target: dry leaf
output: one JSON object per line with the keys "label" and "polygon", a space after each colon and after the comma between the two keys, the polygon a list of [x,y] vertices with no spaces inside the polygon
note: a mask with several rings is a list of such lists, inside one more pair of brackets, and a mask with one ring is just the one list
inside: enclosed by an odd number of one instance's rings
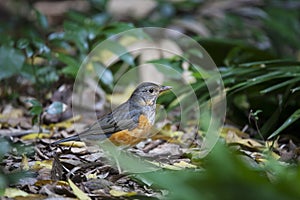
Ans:
{"label": "dry leaf", "polygon": [[38,186],[43,186],[48,184],[52,184],[54,183],[59,186],[69,186],[69,185],[66,181],[62,181],[48,180],[39,180],[33,185]]}
{"label": "dry leaf", "polygon": [[16,188],[6,188],[4,194],[4,196],[10,198],[21,197],[25,197],[29,195],[28,193]]}
{"label": "dry leaf", "polygon": [[181,170],[183,169],[177,166],[172,165],[164,163],[157,162],[153,161],[150,161],[150,163],[154,164],[154,165],[159,167],[162,168],[172,170]]}
{"label": "dry leaf", "polygon": [[79,147],[77,148],[85,147],[85,143],[84,142],[76,141],[71,141],[67,142],[63,142],[58,145],[64,146],[73,147]]}
{"label": "dry leaf", "polygon": [[115,197],[121,197],[123,196],[128,197],[133,196],[137,194],[136,192],[127,192],[113,189],[109,191],[110,194]]}
{"label": "dry leaf", "polygon": [[91,198],[79,188],[69,179],[68,180],[69,186],[71,187],[74,193],[78,199],[83,200],[91,200]]}
{"label": "dry leaf", "polygon": [[24,170],[29,170],[29,165],[27,156],[24,154],[22,155],[21,168]]}
{"label": "dry leaf", "polygon": [[57,128],[55,129],[59,128],[64,128],[66,129],[72,127],[74,122],[79,121],[81,118],[81,116],[77,115],[69,119],[62,122],[50,124],[51,125],[49,125],[45,127],[50,129]]}
{"label": "dry leaf", "polygon": [[49,138],[51,137],[51,135],[46,133],[32,133],[21,137],[22,140],[32,140],[36,139]]}
{"label": "dry leaf", "polygon": [[37,170],[38,170],[43,168],[52,169],[52,160],[45,160],[41,161],[36,161],[34,165],[33,164],[32,169]]}
{"label": "dry leaf", "polygon": [[172,165],[179,167],[184,168],[182,169],[187,168],[195,168],[193,169],[197,168],[197,166],[186,162],[185,161],[181,161],[176,163],[175,163]]}
{"label": "dry leaf", "polygon": [[226,142],[230,144],[231,143],[238,144],[251,148],[264,148],[264,145],[252,139],[244,139],[238,136],[235,132],[231,131],[228,131],[227,135],[225,139],[226,139]]}

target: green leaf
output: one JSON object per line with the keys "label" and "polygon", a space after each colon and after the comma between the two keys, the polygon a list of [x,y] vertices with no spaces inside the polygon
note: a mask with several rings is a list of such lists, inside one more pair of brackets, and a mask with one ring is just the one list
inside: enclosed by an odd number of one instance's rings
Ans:
{"label": "green leaf", "polygon": [[77,68],[79,67],[78,60],[77,60],[74,58],[70,56],[63,53],[56,53],[56,55],[57,59],[65,64],[72,66],[76,66]]}
{"label": "green leaf", "polygon": [[37,10],[35,8],[35,12],[37,19],[37,21],[40,26],[41,27],[43,28],[41,29],[47,29],[48,27],[48,22],[47,17]]}
{"label": "green leaf", "polygon": [[284,74],[280,71],[276,70],[278,71],[271,72],[266,74],[263,74],[259,76],[254,76],[246,81],[241,82],[235,85],[229,89],[230,92],[234,91],[235,92],[239,91],[244,90],[247,88],[263,83],[269,81],[281,78],[287,78],[293,75],[289,74]]}
{"label": "green leaf", "polygon": [[279,83],[265,89],[260,92],[261,93],[263,94],[268,93],[275,90],[291,84],[296,83],[300,81],[300,78],[298,77],[296,78],[295,78],[285,81]]}
{"label": "green leaf", "polygon": [[300,118],[300,109],[296,110],[281,126],[274,132],[267,138],[270,139],[276,136],[289,126]]}
{"label": "green leaf", "polygon": [[37,69],[36,73],[39,78],[40,83],[44,86],[48,85],[60,79],[59,78],[59,77],[56,70],[54,70],[56,69],[50,66],[43,66],[45,67],[38,68],[38,71]]}
{"label": "green leaf", "polygon": [[63,39],[65,36],[65,32],[56,32],[49,34],[48,39],[51,40],[56,40]]}
{"label": "green leaf", "polygon": [[74,11],[70,11],[67,13],[68,19],[69,19],[74,22],[79,23],[77,24],[81,24],[83,25],[89,18],[84,15],[81,13]]}
{"label": "green leaf", "polygon": [[27,100],[24,102],[28,102],[32,104],[32,106],[29,112],[31,113],[29,114],[36,115],[40,115],[42,112],[43,111],[42,104],[38,101],[34,99],[29,99],[31,100]]}
{"label": "green leaf", "polygon": [[130,30],[134,28],[135,28],[133,24],[129,23],[125,23],[115,22],[117,23],[112,23],[107,26],[103,29],[103,33],[108,37],[109,37],[113,35],[115,35],[125,31]]}
{"label": "green leaf", "polygon": [[89,46],[88,42],[89,34],[86,28],[86,27],[83,26],[77,23],[75,23],[71,21],[65,21],[64,24],[65,34],[63,35],[63,39],[73,42],[80,51],[80,52],[85,53],[89,50]]}
{"label": "green leaf", "polygon": [[28,39],[24,38],[22,38],[18,40],[17,43],[17,47],[20,49],[24,49],[30,45],[28,44],[30,44]]}
{"label": "green leaf", "polygon": [[[202,162],[206,166],[205,170],[192,171],[186,170],[176,171],[162,170],[149,173],[137,174],[135,177],[147,183],[154,183],[154,185],[169,190],[166,199],[179,200],[201,200],[236,199],[241,199],[245,200],[256,199],[299,199],[300,195],[300,192],[298,188],[299,181],[298,177],[300,173],[299,168],[295,169],[282,166],[281,167],[279,162],[275,160],[263,169],[262,165],[258,165],[251,159],[246,159],[247,157],[235,154],[223,145],[218,143],[209,155]],[[274,174],[277,181],[271,182],[267,176],[267,172]]]}
{"label": "green leaf", "polygon": [[43,39],[38,38],[34,38],[32,42],[35,48],[37,49],[39,55],[40,54],[47,54],[51,52],[50,48],[46,45],[45,41],[41,40]]}
{"label": "green leaf", "polygon": [[0,46],[0,80],[7,78],[8,78],[19,73],[24,63],[25,59],[24,55],[19,51],[11,47],[2,46],[1,48]]}
{"label": "green leaf", "polygon": [[291,92],[294,93],[300,90],[300,86],[298,87],[293,88],[292,87]]}
{"label": "green leaf", "polygon": [[79,69],[79,61],[70,56],[63,53],[57,53],[56,55],[57,59],[67,65],[60,71],[64,74],[69,75],[70,75],[75,78]]}
{"label": "green leaf", "polygon": [[75,78],[79,69],[77,66],[72,65],[68,65],[64,67],[61,71],[63,74],[68,75],[69,75]]}

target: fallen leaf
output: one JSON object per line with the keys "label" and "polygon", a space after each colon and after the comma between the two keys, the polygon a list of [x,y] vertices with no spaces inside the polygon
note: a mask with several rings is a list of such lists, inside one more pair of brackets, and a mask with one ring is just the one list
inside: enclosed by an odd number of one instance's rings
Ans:
{"label": "fallen leaf", "polygon": [[54,161],[50,160],[45,160],[41,161],[36,161],[34,165],[33,164],[32,169],[37,170],[38,170],[42,168],[52,169],[52,162]]}
{"label": "fallen leaf", "polygon": [[49,138],[51,137],[51,135],[47,133],[32,133],[21,137],[22,140],[32,140],[36,139]]}
{"label": "fallen leaf", "polygon": [[64,181],[47,180],[46,180],[39,180],[33,185],[38,186],[43,186],[48,184],[52,184],[55,183],[56,185],[63,186],[69,186],[68,182]]}
{"label": "fallen leaf", "polygon": [[85,143],[84,142],[76,141],[71,141],[67,142],[63,142],[58,145],[65,146],[71,147],[69,146],[74,147],[79,147],[77,148],[85,147]]}
{"label": "fallen leaf", "polygon": [[132,191],[131,192],[127,192],[113,189],[109,191],[110,194],[115,197],[121,197],[123,196],[128,197],[132,196],[137,195],[137,193]]}
{"label": "fallen leaf", "polygon": [[149,161],[150,163],[155,165],[156,166],[160,167],[161,168],[172,170],[181,170],[183,169],[177,166],[172,165],[164,163],[157,162],[153,161]]}
{"label": "fallen leaf", "polygon": [[172,165],[179,167],[184,168],[182,169],[187,168],[197,168],[197,166],[186,162],[185,161],[181,161],[176,163],[175,163]]}
{"label": "fallen leaf", "polygon": [[77,115],[67,120],[57,123],[53,123],[46,126],[45,128],[53,129],[54,128],[66,128],[64,129],[70,128],[73,124],[75,122],[80,120],[81,118],[81,116],[79,115]]}
{"label": "fallen leaf", "polygon": [[16,188],[6,188],[4,194],[4,196],[9,198],[22,197],[20,196],[25,197],[29,195],[28,193]]}
{"label": "fallen leaf", "polygon": [[19,118],[23,116],[23,114],[24,114],[22,109],[19,109],[13,108],[13,106],[9,104],[6,106],[5,107],[2,112],[2,114],[0,114],[0,118]]}
{"label": "fallen leaf", "polygon": [[21,168],[24,170],[29,170],[29,165],[27,156],[24,154],[22,155]]}
{"label": "fallen leaf", "polygon": [[264,145],[252,139],[246,138],[248,139],[244,139],[238,136],[235,132],[231,131],[228,131],[227,135],[225,139],[227,143],[232,144],[238,144],[251,148],[265,148]]}
{"label": "fallen leaf", "polygon": [[233,132],[240,137],[245,138],[249,138],[249,135],[248,134],[243,132],[237,128],[233,127],[226,127],[222,128],[222,130],[220,136],[224,137],[225,139],[227,135],[230,131]]}
{"label": "fallen leaf", "polygon": [[97,179],[97,173],[93,173],[91,174],[87,174],[86,177],[88,179]]}
{"label": "fallen leaf", "polygon": [[149,154],[152,156],[164,155],[168,155],[177,156],[182,155],[182,152],[183,154],[181,147],[180,149],[180,145],[171,143],[166,143],[162,144],[155,148],[149,151]]}
{"label": "fallen leaf", "polygon": [[91,200],[91,198],[79,188],[70,180],[72,179],[68,179],[69,186],[71,187],[74,193],[78,199],[83,200]]}

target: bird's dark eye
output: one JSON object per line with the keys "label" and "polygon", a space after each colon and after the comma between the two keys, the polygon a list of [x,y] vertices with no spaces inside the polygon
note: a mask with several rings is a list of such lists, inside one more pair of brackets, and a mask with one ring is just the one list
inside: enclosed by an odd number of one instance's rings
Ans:
{"label": "bird's dark eye", "polygon": [[153,89],[149,89],[149,92],[152,93],[155,91]]}

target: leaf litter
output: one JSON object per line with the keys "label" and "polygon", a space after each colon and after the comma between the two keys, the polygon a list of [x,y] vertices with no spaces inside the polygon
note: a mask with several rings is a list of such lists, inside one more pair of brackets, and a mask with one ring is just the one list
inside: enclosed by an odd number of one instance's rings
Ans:
{"label": "leaf litter", "polygon": [[[109,159],[104,152],[98,149],[95,151],[91,150],[81,142],[69,142],[55,147],[50,145],[54,141],[60,138],[67,137],[75,133],[73,126],[74,121],[80,122],[82,116],[75,116],[67,119],[59,118],[49,124],[42,124],[41,133],[34,127],[30,125],[30,117],[27,113],[27,108],[15,108],[11,105],[7,105],[6,107],[1,109],[0,120],[0,135],[9,138],[23,148],[23,153],[19,154],[14,148],[9,152],[5,154],[2,164],[7,172],[13,172],[21,169],[33,172],[33,176],[23,178],[18,182],[5,190],[5,196],[10,198],[23,197],[30,199],[35,198],[45,198],[49,196],[85,199],[101,198],[134,197],[153,197],[154,199],[161,198],[166,191],[150,187],[153,185],[134,178],[133,174],[122,169]],[[166,124],[161,124],[162,130],[156,135],[141,142],[135,146],[126,150],[132,153],[137,157],[145,158],[150,163],[160,169],[171,170],[202,169],[202,165],[193,156],[199,149],[199,141],[195,141],[195,133],[201,139],[203,133],[190,130],[181,130],[169,120]],[[299,162],[300,158],[299,148],[291,138],[281,138],[274,141],[263,141],[255,139],[249,137],[249,135],[234,127],[225,126],[221,132],[221,140],[223,140],[232,148],[237,148],[244,156],[246,162],[253,166],[266,162],[266,156],[265,152],[268,148],[272,150],[270,155],[275,159],[286,163]],[[30,147],[34,147],[29,151],[25,149]],[[60,111],[55,108],[55,114]],[[188,140],[190,145],[184,145]],[[86,124],[82,123],[82,130]],[[69,110],[64,108],[63,112]],[[55,105],[60,108],[61,105]],[[170,115],[176,115],[176,112]]]}

